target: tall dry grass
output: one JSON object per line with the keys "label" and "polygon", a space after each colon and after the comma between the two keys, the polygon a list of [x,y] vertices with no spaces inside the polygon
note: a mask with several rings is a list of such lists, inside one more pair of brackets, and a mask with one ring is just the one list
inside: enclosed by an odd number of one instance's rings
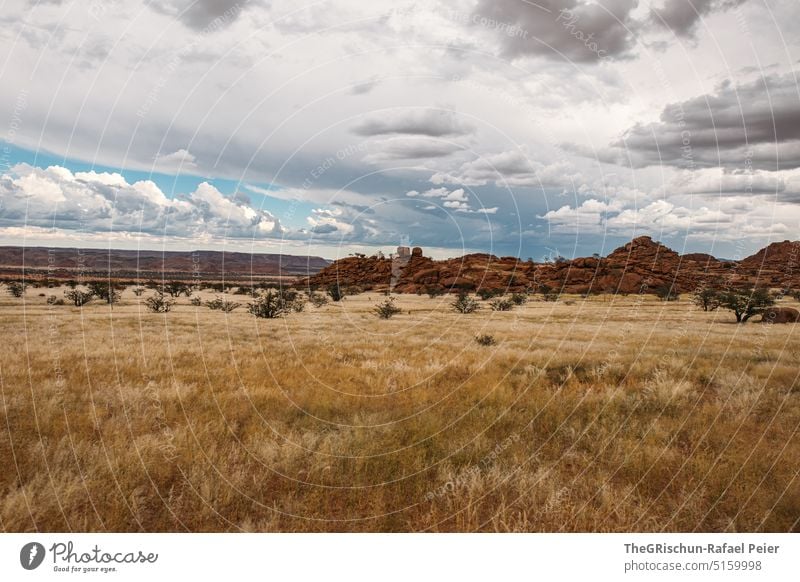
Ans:
{"label": "tall dry grass", "polygon": [[[800,388],[800,326],[734,325],[728,313],[701,313],[686,302],[666,303],[640,297],[577,299],[575,304],[531,302],[512,311],[458,315],[448,310],[449,298],[398,297],[402,313],[385,322],[371,311],[382,296],[366,294],[276,320],[256,320],[241,308],[228,315],[189,305],[185,297],[171,314],[150,314],[127,292],[122,305],[50,306],[31,289],[24,299],[0,298],[0,396],[0,528],[6,531],[736,531],[800,531]],[[479,346],[473,339],[478,334],[494,335],[496,346]]]}

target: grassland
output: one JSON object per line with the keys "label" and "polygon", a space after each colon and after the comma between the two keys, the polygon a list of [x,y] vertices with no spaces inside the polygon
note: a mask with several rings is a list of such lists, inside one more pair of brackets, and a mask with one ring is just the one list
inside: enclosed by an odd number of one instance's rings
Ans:
{"label": "grassland", "polygon": [[[186,297],[170,314],[151,314],[127,291],[121,305],[51,306],[31,288],[24,299],[0,296],[0,394],[0,529],[14,531],[799,531],[800,507],[800,325],[736,325],[728,312],[703,313],[686,301],[663,303],[651,297],[576,298],[573,304],[533,301],[512,311],[459,315],[448,310],[449,298],[397,297],[402,314],[380,321],[371,310],[384,297],[368,293],[275,320],[256,320],[242,308],[227,314],[189,305]],[[496,346],[481,346],[473,339],[480,333],[495,336]]]}

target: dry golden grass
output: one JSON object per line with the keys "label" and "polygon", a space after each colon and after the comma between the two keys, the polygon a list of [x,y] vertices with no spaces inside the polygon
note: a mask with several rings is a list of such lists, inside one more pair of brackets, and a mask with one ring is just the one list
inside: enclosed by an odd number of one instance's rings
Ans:
{"label": "dry golden grass", "polygon": [[[189,305],[186,299],[167,315],[147,313],[129,291],[120,306],[48,306],[33,288],[24,300],[0,297],[1,332],[0,528],[6,531],[660,531],[798,531],[800,512],[800,388],[800,325],[732,325],[730,313],[701,313],[687,302],[663,303],[647,297],[577,299],[574,305],[533,302],[512,311],[458,315],[446,309],[450,298],[398,297],[402,313],[385,322],[371,311],[382,296],[366,294],[277,320],[255,320],[242,308],[228,315]],[[475,335],[493,334],[498,345],[478,346]]]}

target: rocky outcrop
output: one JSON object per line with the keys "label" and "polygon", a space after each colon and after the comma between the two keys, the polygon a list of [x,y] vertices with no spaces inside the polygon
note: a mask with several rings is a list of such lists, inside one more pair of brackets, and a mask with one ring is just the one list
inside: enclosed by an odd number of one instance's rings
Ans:
{"label": "rocky outcrop", "polygon": [[690,292],[705,284],[723,284],[730,285],[751,284],[800,287],[800,268],[786,269],[793,258],[799,260],[800,242],[777,243],[740,262],[724,261],[703,253],[682,255],[647,236],[641,236],[615,250],[606,257],[589,257],[545,263],[524,262],[515,257],[502,257],[481,253],[440,261],[424,257],[422,249],[416,247],[393,258],[367,257],[349,257],[338,261],[305,280],[305,284],[324,286],[333,283],[365,289],[389,289],[397,293],[450,292],[461,290],[503,290],[508,292],[537,291],[544,287],[567,293],[628,293],[651,292],[666,286],[679,293]]}

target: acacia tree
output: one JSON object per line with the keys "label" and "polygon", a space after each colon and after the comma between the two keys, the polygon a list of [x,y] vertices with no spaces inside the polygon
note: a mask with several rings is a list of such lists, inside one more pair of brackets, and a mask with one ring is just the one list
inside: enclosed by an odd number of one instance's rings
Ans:
{"label": "acacia tree", "polygon": [[109,304],[113,304],[118,302],[120,298],[120,291],[125,288],[121,286],[115,286],[109,282],[101,281],[93,281],[88,284],[89,290],[91,293]]}
{"label": "acacia tree", "polygon": [[775,300],[768,290],[763,288],[757,288],[755,289],[735,289],[722,292],[719,296],[719,305],[734,312],[737,323],[744,323],[754,315],[761,313],[767,308],[775,304]]}
{"label": "acacia tree", "polygon": [[176,298],[183,294],[187,297],[190,297],[192,293],[191,287],[185,283],[180,281],[171,281],[163,284],[163,292],[169,294],[171,297]]}
{"label": "acacia tree", "polygon": [[704,311],[712,311],[717,309],[720,305],[720,293],[715,289],[708,287],[702,287],[695,291],[692,299],[695,304]]}

